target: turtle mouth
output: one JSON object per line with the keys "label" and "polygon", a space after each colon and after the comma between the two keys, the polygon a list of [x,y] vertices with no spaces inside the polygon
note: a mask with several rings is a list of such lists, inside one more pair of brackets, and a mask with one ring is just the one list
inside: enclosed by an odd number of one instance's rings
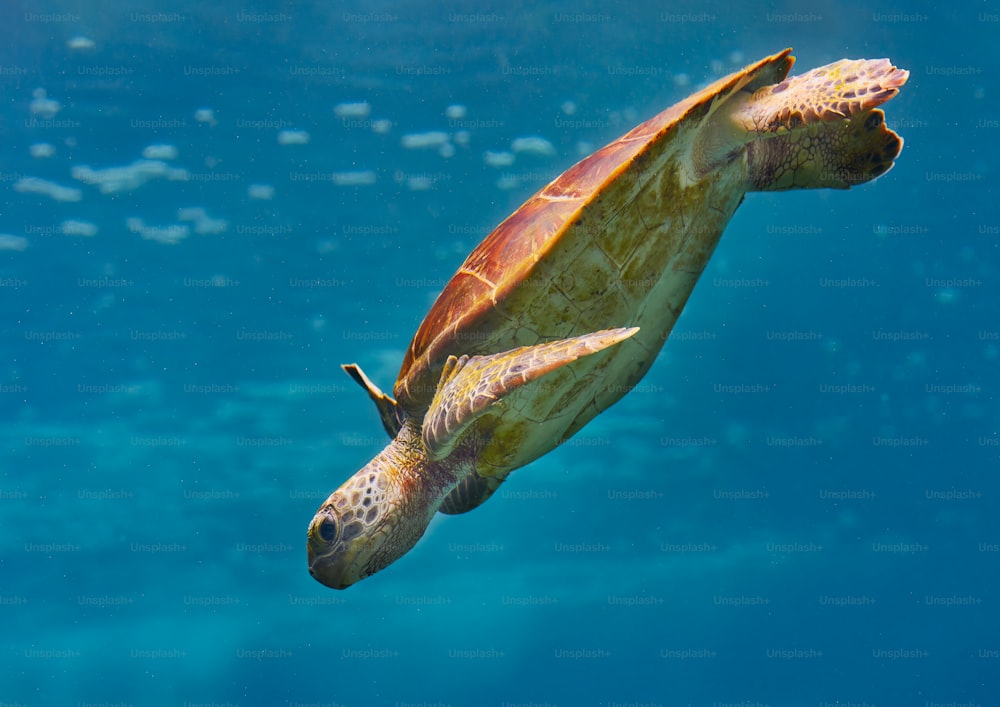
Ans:
{"label": "turtle mouth", "polygon": [[350,578],[348,555],[341,547],[339,535],[339,524],[334,514],[327,508],[323,506],[314,518],[307,533],[307,560],[310,575],[324,585],[336,589],[345,589],[354,583]]}
{"label": "turtle mouth", "polygon": [[325,577],[322,572],[318,571],[313,562],[309,567],[309,572],[312,577],[325,586],[339,590],[345,589],[351,586],[351,583],[338,580],[331,581],[331,578]]}

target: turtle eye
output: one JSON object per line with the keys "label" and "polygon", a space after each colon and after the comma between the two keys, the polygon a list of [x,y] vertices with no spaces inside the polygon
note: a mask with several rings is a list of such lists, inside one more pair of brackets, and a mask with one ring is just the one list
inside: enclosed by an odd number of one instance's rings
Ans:
{"label": "turtle eye", "polygon": [[327,516],[320,523],[318,530],[320,537],[326,542],[331,543],[336,540],[338,532],[338,527],[336,521],[328,516]]}

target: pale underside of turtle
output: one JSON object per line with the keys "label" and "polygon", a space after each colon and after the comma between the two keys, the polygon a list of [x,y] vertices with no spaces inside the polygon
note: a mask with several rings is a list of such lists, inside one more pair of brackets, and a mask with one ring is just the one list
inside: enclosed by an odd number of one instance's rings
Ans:
{"label": "pale underside of turtle", "polygon": [[441,293],[412,340],[390,398],[353,365],[343,367],[373,398],[392,441],[379,455],[336,490],[319,509],[308,530],[310,573],[324,584],[341,589],[391,564],[415,544],[436,512],[461,513],[485,502],[511,472],[553,449],[626,394],[644,376],[666,340],[729,221],[747,192],[827,187],[845,189],[885,174],[902,147],[902,140],[886,127],[880,105],[895,96],[909,75],[886,60],[843,60],[786,80],[794,59],[787,49],[720,80],[652,118],[567,170],[506,219],[471,253]]}

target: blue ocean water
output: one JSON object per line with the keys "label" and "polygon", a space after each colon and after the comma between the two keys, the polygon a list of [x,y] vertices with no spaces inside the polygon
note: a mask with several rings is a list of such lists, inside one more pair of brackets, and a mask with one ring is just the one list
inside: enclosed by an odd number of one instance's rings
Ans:
{"label": "blue ocean water", "polygon": [[[0,705],[610,706],[1000,705],[999,484],[1000,220],[996,192],[1000,7],[993,3],[781,3],[766,11],[719,3],[365,3],[120,3],[40,2],[8,3],[1,12],[0,187],[0,436]],[[854,191],[751,194],[742,205],[658,362],[636,390],[563,447],[512,475],[495,499],[468,515],[437,518],[418,546],[391,568],[341,593],[322,587],[306,572],[304,530],[320,502],[387,442],[374,409],[338,366],[353,361],[390,390],[407,344],[437,293],[473,246],[534,191],[581,157],[716,77],[793,45],[799,72],[844,57],[889,57],[912,76],[885,112],[907,143],[893,172]],[[515,152],[515,139],[546,139]]]}

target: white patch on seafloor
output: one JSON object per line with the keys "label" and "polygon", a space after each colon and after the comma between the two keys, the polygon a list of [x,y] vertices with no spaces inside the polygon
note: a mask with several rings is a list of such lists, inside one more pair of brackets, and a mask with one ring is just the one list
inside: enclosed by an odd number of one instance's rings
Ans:
{"label": "white patch on seafloor", "polygon": [[405,149],[439,148],[450,141],[447,133],[442,131],[427,131],[429,132],[404,134],[401,138],[401,144]]}
{"label": "white patch on seafloor", "polygon": [[277,142],[281,145],[301,145],[308,144],[311,138],[308,132],[303,130],[281,130],[277,136]]}
{"label": "white patch on seafloor", "polygon": [[178,210],[178,221],[188,221],[193,223],[194,227],[194,232],[199,235],[213,235],[225,232],[228,228],[228,221],[224,219],[210,217],[204,208],[200,207],[186,207]]}
{"label": "white patch on seafloor", "polygon": [[556,154],[555,148],[549,140],[538,136],[528,136],[526,137],[517,138],[512,141],[511,148],[515,153],[526,153],[544,156],[551,156]]}
{"label": "white patch on seafloor", "polygon": [[451,104],[445,110],[445,115],[448,119],[455,120],[460,120],[466,117],[467,113],[467,109],[464,105],[458,104]]}
{"label": "white patch on seafloor", "polygon": [[69,236],[76,236],[91,237],[96,236],[99,230],[97,225],[90,222],[80,220],[70,219],[61,222],[60,227],[63,234]]}
{"label": "white patch on seafloor", "polygon": [[78,35],[69,39],[66,44],[69,49],[76,50],[86,50],[95,48],[95,42],[89,38],[79,35]]}
{"label": "white patch on seafloor", "polygon": [[335,186],[353,186],[370,185],[376,183],[376,173],[372,170],[357,170],[359,171],[338,172],[332,173],[331,180]]}
{"label": "white patch on seafloor", "polygon": [[168,144],[152,144],[143,149],[142,156],[147,159],[154,160],[174,160],[178,155],[178,150],[176,146]]}
{"label": "white patch on seafloor", "polygon": [[140,236],[144,239],[172,245],[190,236],[190,227],[182,224],[173,224],[166,226],[147,226],[141,218],[132,217],[126,220],[126,225],[129,231]]}
{"label": "white patch on seafloor", "polygon": [[408,176],[405,181],[406,187],[412,191],[426,191],[432,189],[434,186],[434,181],[431,177],[418,175],[416,176]]}
{"label": "white patch on seafloor", "polygon": [[29,243],[28,239],[22,236],[18,236],[9,234],[0,234],[0,251],[23,251],[28,247]]}
{"label": "white patch on seafloor", "polygon": [[520,179],[511,175],[502,175],[496,182],[497,189],[506,190],[510,190],[518,188],[521,183]]}
{"label": "white patch on seafloor", "polygon": [[218,123],[213,109],[205,107],[196,110],[194,116],[195,122],[204,123],[214,126]]}
{"label": "white patch on seafloor", "polygon": [[25,177],[14,183],[13,187],[15,191],[22,193],[33,193],[42,194],[61,202],[76,202],[82,200],[82,193],[80,189],[62,186],[56,183],[36,177]]}
{"label": "white patch on seafloor", "polygon": [[351,118],[354,119],[363,119],[369,117],[371,110],[371,105],[364,100],[359,102],[345,102],[335,105],[333,111],[336,116],[343,119]]}
{"label": "white patch on seafloor", "polygon": [[134,190],[154,178],[163,178],[173,181],[186,181],[190,176],[186,169],[173,167],[160,160],[147,160],[143,159],[126,166],[115,166],[96,170],[84,165],[73,167],[70,174],[73,178],[90,185],[97,186],[101,193],[108,194]]}
{"label": "white patch on seafloor", "polygon": [[195,221],[207,218],[207,213],[205,209],[201,207],[183,207],[178,210],[178,215],[177,217],[179,221]]}
{"label": "white patch on seafloor", "polygon": [[273,186],[265,184],[249,184],[247,191],[249,199],[262,200],[270,200],[274,198],[275,190]]}
{"label": "white patch on seafloor", "polygon": [[497,168],[501,168],[511,166],[515,161],[516,157],[514,153],[506,151],[501,151],[497,152],[491,151],[486,151],[483,155],[484,162],[489,166]]}
{"label": "white patch on seafloor", "polygon": [[45,158],[52,157],[55,153],[55,147],[49,143],[36,143],[29,146],[29,154],[35,158]]}
{"label": "white patch on seafloor", "polygon": [[44,119],[51,119],[62,109],[62,105],[58,101],[48,98],[45,88],[37,88],[32,93],[33,99],[29,105],[29,109],[31,113]]}

